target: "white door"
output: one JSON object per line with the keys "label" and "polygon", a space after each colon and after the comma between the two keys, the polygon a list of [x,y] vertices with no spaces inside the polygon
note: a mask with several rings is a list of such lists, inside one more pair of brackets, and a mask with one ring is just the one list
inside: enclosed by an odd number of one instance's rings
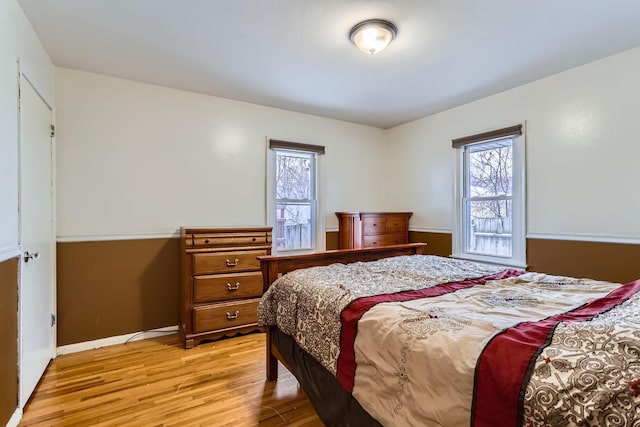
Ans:
{"label": "white door", "polygon": [[54,281],[53,272],[54,251],[52,199],[52,139],[51,135],[52,111],[25,77],[21,74],[20,81],[20,199],[19,204],[20,226],[20,240],[22,252],[19,298],[19,359],[20,409],[24,407],[48,364],[54,355],[52,322]]}

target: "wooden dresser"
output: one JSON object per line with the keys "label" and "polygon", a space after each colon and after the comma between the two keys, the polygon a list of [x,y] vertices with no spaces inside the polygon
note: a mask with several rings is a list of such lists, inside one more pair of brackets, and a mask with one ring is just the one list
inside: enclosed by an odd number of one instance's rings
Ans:
{"label": "wooden dresser", "polygon": [[408,231],[409,222],[412,212],[336,212],[339,224],[339,234],[338,241],[339,249],[352,249],[401,244],[405,244],[409,242]]}
{"label": "wooden dresser", "polygon": [[259,262],[255,257],[271,254],[272,228],[199,228],[181,227],[181,261],[182,279],[180,302],[180,320],[179,331],[185,348],[190,348],[204,340],[209,340],[259,330],[257,323],[257,306],[263,291],[263,280]]}

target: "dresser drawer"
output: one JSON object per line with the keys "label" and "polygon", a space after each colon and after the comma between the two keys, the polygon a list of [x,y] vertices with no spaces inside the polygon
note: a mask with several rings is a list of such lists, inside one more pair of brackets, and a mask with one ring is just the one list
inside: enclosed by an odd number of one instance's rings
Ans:
{"label": "dresser drawer", "polygon": [[201,233],[188,235],[186,240],[189,247],[198,248],[214,247],[216,248],[220,247],[251,246],[271,246],[271,233],[261,232],[238,232],[236,233]]}
{"label": "dresser drawer", "polygon": [[193,254],[193,274],[198,275],[216,273],[229,273],[239,271],[254,271],[260,269],[260,264],[256,257],[268,254],[266,250],[257,250],[255,251],[221,252],[207,253],[201,253]]}
{"label": "dresser drawer", "polygon": [[407,229],[408,225],[407,224],[407,219],[406,215],[392,215],[386,217],[385,222],[385,229],[386,233],[402,232],[404,233]]}
{"label": "dresser drawer", "polygon": [[263,287],[263,277],[261,272],[250,272],[248,273],[226,274],[195,276],[193,279],[193,294],[194,302],[198,303],[214,301],[220,301],[261,296]]}
{"label": "dresser drawer", "polygon": [[193,312],[194,332],[197,333],[217,330],[257,323],[257,309],[260,299],[247,300],[194,307]]}
{"label": "dresser drawer", "polygon": [[363,236],[363,247],[367,247],[386,246],[390,245],[403,244],[407,243],[406,237],[405,233],[390,233],[392,234],[376,235]]}
{"label": "dresser drawer", "polygon": [[258,256],[271,255],[272,231],[271,227],[181,227],[181,279],[179,313],[179,331],[185,348],[190,348],[205,340],[219,339],[225,336],[248,333],[260,329],[257,324],[257,307],[263,292],[263,279]]}
{"label": "dresser drawer", "polygon": [[377,234],[386,232],[386,218],[383,216],[365,216],[362,220],[362,230],[364,235]]}

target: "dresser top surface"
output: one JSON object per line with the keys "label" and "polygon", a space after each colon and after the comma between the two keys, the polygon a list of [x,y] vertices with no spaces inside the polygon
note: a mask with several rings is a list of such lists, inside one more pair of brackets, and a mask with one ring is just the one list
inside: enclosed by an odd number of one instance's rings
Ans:
{"label": "dresser top surface", "polygon": [[335,212],[335,214],[339,216],[342,215],[398,215],[406,215],[411,216],[414,212],[398,211],[355,211],[351,212]]}
{"label": "dresser top surface", "polygon": [[194,227],[188,226],[181,227],[181,232],[188,233],[223,233],[246,232],[272,232],[272,227],[266,227],[262,226],[258,227],[216,227],[196,226]]}

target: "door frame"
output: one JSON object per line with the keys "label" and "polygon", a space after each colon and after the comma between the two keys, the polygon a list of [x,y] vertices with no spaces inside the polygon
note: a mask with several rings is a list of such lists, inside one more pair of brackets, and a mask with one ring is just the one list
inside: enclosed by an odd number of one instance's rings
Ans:
{"label": "door frame", "polygon": [[[18,72],[17,77],[18,101],[18,159],[18,207],[19,211],[18,220],[18,237],[20,253],[19,268],[19,282],[18,295],[21,296],[22,282],[22,255],[25,249],[23,246],[22,235],[23,219],[21,214],[22,186],[22,129],[21,92],[23,79],[29,84],[44,103],[51,111],[51,124],[55,126],[55,106],[52,99],[46,95],[41,86],[24,62],[18,59]],[[51,174],[50,178],[51,188],[51,234],[49,243],[51,255],[50,269],[51,285],[51,293],[50,297],[52,314],[56,315],[56,325],[51,326],[51,347],[50,352],[52,360],[56,357],[57,339],[57,300],[56,296],[57,282],[56,268],[57,262],[56,249],[56,139],[55,134],[50,138],[51,156]],[[19,363],[18,370],[18,378],[20,379],[22,352],[22,346],[20,316],[18,311],[18,359]],[[21,413],[27,402],[21,402],[21,390],[19,385],[18,408]]]}

